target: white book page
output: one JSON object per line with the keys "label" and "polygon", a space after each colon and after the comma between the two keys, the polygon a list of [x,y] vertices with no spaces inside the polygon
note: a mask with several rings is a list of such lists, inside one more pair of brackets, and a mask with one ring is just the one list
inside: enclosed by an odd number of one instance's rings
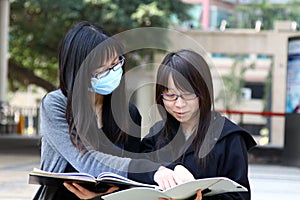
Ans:
{"label": "white book page", "polygon": [[150,200],[156,200],[160,197],[166,198],[170,198],[169,197],[165,195],[160,191],[155,189],[140,187],[142,188],[133,188],[125,190],[119,191],[120,192],[112,193],[101,197],[105,200],[118,200],[122,199],[127,200]]}
{"label": "white book page", "polygon": [[184,199],[193,196],[199,189],[203,190],[207,188],[218,181],[215,179],[205,179],[207,180],[202,180],[200,181],[196,180],[181,184],[169,189],[165,190],[164,193],[165,194],[175,199]]}
{"label": "white book page", "polygon": [[201,189],[204,193],[203,192],[203,196],[207,196],[219,194],[229,192],[243,192],[248,190],[239,184],[227,178],[223,177],[217,177],[215,178],[209,178],[196,180],[184,183],[163,191],[156,189],[135,187],[130,189],[124,190],[103,196],[102,198],[106,200],[113,200],[126,199],[135,200],[152,199],[156,199],[160,197],[178,199],[185,199],[190,197],[196,194],[197,190]]}
{"label": "white book page", "polygon": [[30,174],[43,176],[48,177],[66,178],[82,179],[85,180],[93,180],[96,178],[91,175],[86,173],[71,172],[65,173],[61,173],[49,172],[35,168],[34,169]]}
{"label": "white book page", "polygon": [[113,181],[123,183],[127,183],[132,185],[148,187],[154,188],[156,186],[154,185],[146,184],[134,181],[122,176],[120,176],[120,175],[108,172],[104,172],[102,173],[98,176],[97,180],[108,181]]}
{"label": "white book page", "polygon": [[244,192],[249,191],[245,187],[227,178],[223,178],[223,179],[210,187],[209,189],[211,189],[211,192],[207,194],[207,196],[219,194],[229,192]]}

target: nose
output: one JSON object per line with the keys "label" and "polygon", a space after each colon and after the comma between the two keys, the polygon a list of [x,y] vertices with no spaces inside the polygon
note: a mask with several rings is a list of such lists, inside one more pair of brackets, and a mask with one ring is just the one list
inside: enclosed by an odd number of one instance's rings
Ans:
{"label": "nose", "polygon": [[184,98],[183,100],[181,96],[178,96],[176,100],[175,101],[175,106],[180,107],[184,106],[186,102],[185,102]]}

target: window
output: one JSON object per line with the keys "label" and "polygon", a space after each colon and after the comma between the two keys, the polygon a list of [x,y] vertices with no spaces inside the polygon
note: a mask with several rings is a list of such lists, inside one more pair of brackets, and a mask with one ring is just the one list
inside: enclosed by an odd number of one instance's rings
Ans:
{"label": "window", "polygon": [[246,82],[244,86],[244,88],[247,88],[251,90],[251,99],[263,99],[264,95],[265,86],[264,83],[260,82]]}

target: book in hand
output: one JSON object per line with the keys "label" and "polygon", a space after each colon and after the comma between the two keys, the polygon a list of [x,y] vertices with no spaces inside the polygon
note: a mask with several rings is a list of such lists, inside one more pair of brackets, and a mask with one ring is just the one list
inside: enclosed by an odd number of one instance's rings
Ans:
{"label": "book in hand", "polygon": [[224,177],[217,177],[213,178],[208,178],[195,180],[191,181],[178,185],[166,190],[161,190],[153,188],[139,187],[134,187],[129,189],[123,190],[106,195],[101,197],[105,200],[115,200],[124,199],[137,200],[145,199],[157,199],[160,197],[170,199],[168,198],[172,198],[178,200],[182,199],[186,199],[196,195],[198,189],[202,189],[202,196],[210,196],[224,193],[233,192],[248,192],[247,188],[246,188],[232,180],[228,178]]}
{"label": "book in hand", "polygon": [[118,186],[120,190],[127,189],[131,187],[143,187],[154,188],[158,186],[146,184],[134,181],[114,173],[106,172],[101,173],[97,178],[89,174],[85,173],[71,172],[63,173],[59,173],[49,172],[34,168],[29,174],[29,184],[35,184],[53,186],[61,186],[65,182],[75,182],[79,184],[89,190],[97,193],[101,193],[105,192],[113,185]]}

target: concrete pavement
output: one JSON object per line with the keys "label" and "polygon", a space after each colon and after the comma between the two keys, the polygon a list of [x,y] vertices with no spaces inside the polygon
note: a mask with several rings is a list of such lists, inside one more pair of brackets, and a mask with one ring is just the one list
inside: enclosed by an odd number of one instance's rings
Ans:
{"label": "concrete pavement", "polygon": [[252,190],[252,200],[280,200],[284,199],[289,200],[294,200],[299,199],[300,195],[300,168],[296,167],[291,167],[275,165],[255,165],[251,164],[249,167],[249,177]]}
{"label": "concrete pavement", "polygon": [[35,167],[39,167],[39,163],[40,159],[38,155],[19,155],[7,153],[3,155],[1,151],[0,156],[0,200],[31,200],[38,186],[36,185],[31,185],[27,184],[28,180],[28,173]]}
{"label": "concrete pavement", "polygon": [[[300,195],[300,168],[275,165],[267,165],[249,164],[249,176],[252,189],[252,200],[266,200],[299,199]],[[35,167],[39,167],[39,155],[37,154],[6,153],[0,152],[0,200],[31,200],[39,186],[27,184],[28,180],[28,173]]]}

